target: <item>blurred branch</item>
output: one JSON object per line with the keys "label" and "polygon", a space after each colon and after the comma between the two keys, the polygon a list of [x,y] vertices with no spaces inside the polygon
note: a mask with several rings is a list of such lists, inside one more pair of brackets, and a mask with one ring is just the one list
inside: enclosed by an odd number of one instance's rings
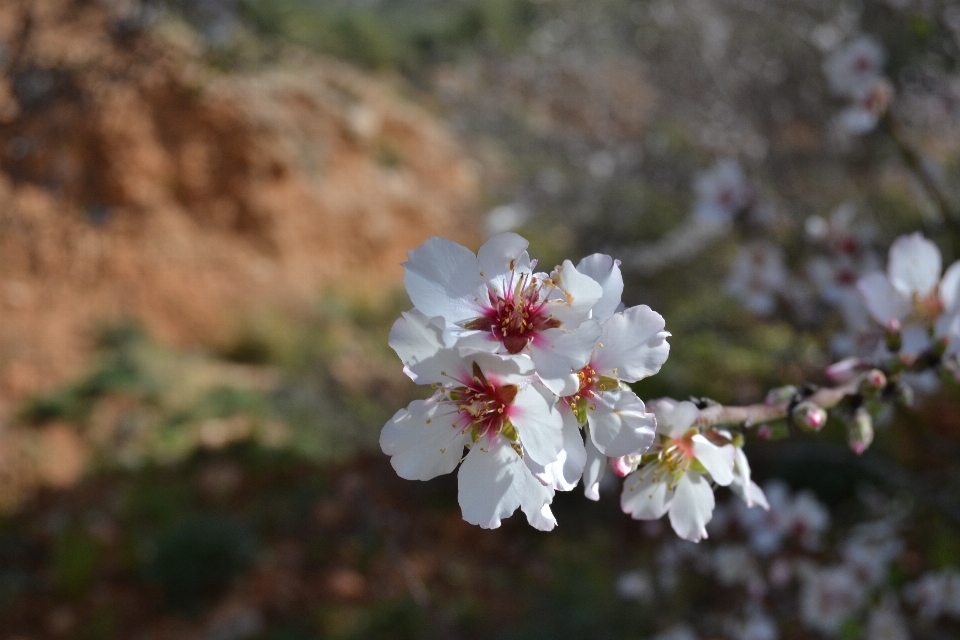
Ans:
{"label": "blurred branch", "polygon": [[927,195],[939,210],[943,226],[948,232],[954,257],[960,256],[960,220],[957,213],[935,178],[924,165],[922,157],[907,143],[901,132],[901,128],[890,111],[886,111],[881,121],[884,129],[895,143],[904,162],[923,188]]}
{"label": "blurred branch", "polygon": [[[717,404],[701,409],[696,424],[702,427],[708,427],[726,425],[741,425],[747,428],[758,425],[788,418],[791,410],[797,404],[793,398],[785,401],[769,404],[765,403],[745,406],[726,406]],[[835,387],[822,387],[803,399],[812,402],[822,408],[828,410],[838,405],[844,398],[858,394],[863,376],[858,376],[846,384]]]}
{"label": "blurred branch", "polygon": [[624,249],[612,249],[609,253],[621,256],[622,267],[627,270],[644,274],[651,274],[671,265],[691,260],[711,243],[730,231],[730,226],[719,223],[713,223],[695,219],[690,219],[671,231],[660,240],[650,243],[637,245]]}

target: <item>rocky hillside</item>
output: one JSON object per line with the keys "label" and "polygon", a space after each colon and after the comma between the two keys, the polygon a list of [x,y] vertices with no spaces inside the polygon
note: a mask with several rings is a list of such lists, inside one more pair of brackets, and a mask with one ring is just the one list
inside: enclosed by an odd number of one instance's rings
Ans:
{"label": "rocky hillside", "polygon": [[0,3],[0,314],[0,399],[5,412],[23,395],[55,386],[83,367],[98,325],[122,318],[137,319],[162,340],[181,345],[222,342],[235,332],[244,315],[264,308],[301,308],[326,291],[370,300],[396,288],[405,251],[433,234],[475,240],[476,169],[437,118],[399,97],[392,84],[327,60],[299,59],[265,72],[241,76],[219,72],[184,40],[97,3],[78,0],[28,0]]}

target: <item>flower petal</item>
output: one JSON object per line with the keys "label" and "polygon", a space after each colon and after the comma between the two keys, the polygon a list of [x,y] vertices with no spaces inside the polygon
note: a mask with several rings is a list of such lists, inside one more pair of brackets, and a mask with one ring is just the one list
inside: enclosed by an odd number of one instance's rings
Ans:
{"label": "flower petal", "polygon": [[931,292],[939,282],[942,266],[940,251],[935,244],[918,232],[897,238],[890,248],[887,272],[892,285],[903,294],[909,297],[914,293],[925,294]]}
{"label": "flower petal", "polygon": [[563,447],[558,456],[557,460],[545,466],[540,465],[532,460],[531,456],[525,456],[524,460],[535,477],[546,486],[551,486],[556,490],[569,491],[575,488],[584,472],[587,456],[582,434],[576,419],[571,411],[560,410],[563,417]]}
{"label": "flower petal", "polygon": [[881,273],[877,272],[868,275],[858,281],[857,286],[870,313],[876,321],[883,325],[887,325],[892,319],[903,320],[911,313],[911,304],[909,298],[895,288],[888,277]]}
{"label": "flower petal", "polygon": [[665,339],[671,335],[664,330],[665,322],[661,316],[645,305],[627,308],[624,312],[614,314],[603,324],[600,344],[592,360],[593,367],[603,375],[609,375],[630,382],[634,382],[657,373],[669,355],[669,345]]}
{"label": "flower petal", "polygon": [[518,507],[524,511],[531,525],[541,530],[551,530],[557,523],[548,507],[553,497],[553,490],[543,486],[529,471],[521,458],[511,447],[506,438],[498,438],[496,442],[483,447],[478,444],[474,445],[461,466],[458,476],[459,501],[464,519],[471,524],[490,529],[499,527],[502,519],[511,516]]}
{"label": "flower petal", "polygon": [[458,416],[455,408],[437,402],[435,398],[413,401],[408,407],[397,412],[385,425],[380,436],[380,446],[384,453],[391,457],[391,464],[401,478],[411,480],[427,480],[453,471],[457,466],[465,444],[469,441],[469,436],[462,433],[455,423]]}
{"label": "flower petal", "polygon": [[642,453],[650,447],[656,435],[656,419],[653,413],[648,413],[641,399],[630,391],[606,392],[592,404],[596,407],[588,411],[588,419],[590,427],[590,435],[598,450],[608,457],[618,457]]}
{"label": "flower petal", "polygon": [[721,486],[728,486],[733,480],[733,473],[735,449],[732,445],[717,446],[706,439],[703,435],[697,434],[692,437],[693,449],[696,460],[702,464],[710,474],[712,480]]}
{"label": "flower petal", "polygon": [[586,461],[583,472],[584,495],[589,499],[595,501],[599,501],[599,489],[600,483],[607,469],[607,457],[600,453],[593,442],[591,437],[585,438]]}
{"label": "flower petal", "polygon": [[476,256],[468,249],[452,241],[434,236],[408,254],[408,261],[402,264],[405,268],[404,282],[410,298],[414,305],[429,318],[441,316],[452,323],[481,316],[479,303],[487,299],[486,287],[479,273],[479,267]]}
{"label": "flower petal", "polygon": [[507,410],[507,414],[519,434],[524,453],[541,465],[546,465],[556,461],[563,446],[563,419],[556,406],[556,397],[547,389],[537,382],[531,382],[519,390],[512,404]]}
{"label": "flower petal", "polygon": [[712,518],[712,514],[715,504],[714,493],[706,479],[696,472],[688,472],[683,475],[677,483],[669,510],[669,517],[672,527],[679,537],[694,542],[698,542],[702,539],[707,537],[706,526]]}
{"label": "flower petal", "polygon": [[663,516],[668,510],[674,497],[674,491],[670,489],[666,483],[655,478],[652,469],[642,467],[625,479],[621,495],[621,507],[623,511],[634,519],[643,520],[655,520]]}
{"label": "flower petal", "polygon": [[692,427],[699,413],[696,405],[688,401],[677,402],[671,399],[662,399],[650,404],[657,419],[657,433],[670,437],[681,437]]}
{"label": "flower petal", "polygon": [[556,328],[546,330],[536,335],[529,345],[530,355],[536,366],[538,375],[547,387],[560,396],[573,395],[579,388],[579,382],[574,375],[587,365],[601,335],[600,325],[595,320],[587,320],[574,329]]}
{"label": "flower petal", "polygon": [[960,311],[960,261],[956,261],[946,271],[940,283],[940,297],[944,307],[944,313],[949,314]]}
{"label": "flower petal", "polygon": [[614,260],[610,255],[595,253],[582,259],[576,266],[577,271],[591,278],[601,285],[603,293],[600,300],[594,305],[591,316],[601,324],[617,311],[620,305],[624,284],[620,268],[620,260]]}
{"label": "flower petal", "polygon": [[575,326],[588,317],[592,309],[603,296],[603,289],[600,284],[590,277],[579,272],[569,260],[565,260],[562,265],[556,268],[551,277],[557,288],[551,295],[551,299],[547,303],[546,308],[555,318],[566,324]]}
{"label": "flower petal", "polygon": [[467,363],[454,351],[443,347],[440,328],[432,324],[424,314],[414,308],[408,312],[404,312],[391,328],[388,343],[398,355],[405,366],[405,371],[417,384],[443,383],[450,382],[451,378],[459,379],[468,372]]}
{"label": "flower petal", "polygon": [[530,272],[530,259],[526,250],[529,245],[527,240],[515,233],[506,232],[497,235],[487,240],[477,253],[479,268],[486,280],[490,282],[515,271],[520,272]]}

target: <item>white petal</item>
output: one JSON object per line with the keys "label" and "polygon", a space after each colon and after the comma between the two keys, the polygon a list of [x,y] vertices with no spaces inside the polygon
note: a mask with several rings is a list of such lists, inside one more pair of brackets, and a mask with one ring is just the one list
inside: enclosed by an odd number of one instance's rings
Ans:
{"label": "white petal", "polygon": [[766,510],[770,508],[763,490],[752,480],[745,485],[735,481],[730,486],[731,490],[745,502],[748,508],[760,507]]}
{"label": "white petal", "polygon": [[530,259],[526,250],[529,244],[527,240],[515,233],[505,232],[488,239],[479,250],[477,256],[480,270],[487,281],[493,281],[512,272],[530,272]]}
{"label": "white petal", "polygon": [[641,399],[630,391],[606,392],[591,403],[595,408],[588,409],[588,419],[590,427],[590,435],[599,451],[610,458],[643,453],[651,446],[656,434],[656,419],[653,413],[648,413]]}
{"label": "white petal", "polygon": [[695,458],[706,468],[714,482],[721,486],[727,486],[732,482],[735,451],[735,447],[731,445],[718,446],[712,443],[702,435],[693,435],[692,441]]}
{"label": "white petal", "polygon": [[529,471],[521,458],[504,438],[499,438],[491,446],[486,440],[482,440],[487,446],[474,445],[461,466],[458,476],[459,501],[464,519],[469,523],[490,529],[499,527],[502,519],[511,516],[519,506],[524,512],[530,524],[541,530],[550,530],[557,524],[549,508],[553,495],[552,490],[540,484]]}
{"label": "white petal", "polygon": [[546,309],[556,318],[562,322],[575,326],[588,317],[591,311],[603,295],[603,287],[592,278],[579,272],[569,260],[565,260],[563,264],[556,269],[551,276],[558,289],[551,294],[551,299],[547,304]]}
{"label": "white petal", "polygon": [[918,232],[897,238],[891,246],[889,254],[888,275],[893,286],[906,296],[916,293],[924,294],[932,291],[939,281],[942,267],[940,251],[935,244]]}
{"label": "white petal", "polygon": [[560,396],[572,395],[579,389],[579,383],[570,375],[578,372],[587,365],[601,335],[600,325],[595,320],[587,320],[574,329],[554,328],[536,334],[529,344],[531,357],[536,366],[537,373],[545,385]]}
{"label": "white petal", "polygon": [[467,365],[457,352],[443,347],[440,328],[432,324],[426,316],[416,309],[412,309],[395,322],[391,330],[388,342],[401,359],[409,376],[418,384],[447,383],[453,378],[460,380],[467,372]]}
{"label": "white petal", "polygon": [[521,389],[517,394],[512,405],[507,410],[507,414],[519,433],[524,455],[528,455],[538,464],[545,465],[556,461],[563,446],[563,419],[556,405],[557,398],[547,389],[537,382],[531,382]]}
{"label": "white petal", "polygon": [[945,313],[949,314],[952,312],[960,311],[960,261],[956,261],[950,266],[945,273],[940,283],[940,297],[943,303]]}
{"label": "white petal", "polygon": [[578,484],[584,472],[587,456],[581,431],[576,419],[571,411],[561,411],[563,418],[563,447],[556,461],[545,466],[539,465],[528,456],[523,457],[528,467],[541,483],[561,491],[570,491]]}
{"label": "white petal", "polygon": [[603,346],[598,348],[592,360],[594,368],[603,375],[610,375],[629,382],[634,382],[657,373],[669,355],[669,344],[665,341],[670,334],[664,330],[664,319],[645,305],[639,305],[613,315],[603,324],[600,342]]}
{"label": "white petal", "polygon": [[469,436],[463,434],[455,424],[458,415],[454,407],[436,402],[434,398],[426,400],[415,400],[405,409],[401,409],[385,424],[380,436],[380,445],[384,453],[391,457],[391,464],[401,478],[411,480],[428,480],[440,475],[449,473],[455,469]]}
{"label": "white petal", "polygon": [[404,281],[408,293],[414,305],[428,317],[443,316],[447,321],[455,322],[474,318],[480,315],[480,302],[487,302],[486,287],[479,273],[477,258],[469,249],[444,238],[432,237],[408,254],[408,261],[403,264],[405,271]]}
{"label": "white petal", "polygon": [[675,493],[669,489],[666,482],[655,480],[652,468],[641,468],[625,479],[621,496],[621,507],[623,511],[634,519],[643,520],[655,520],[663,516],[669,509]]}
{"label": "white petal", "polygon": [[857,286],[870,313],[876,321],[883,325],[887,325],[893,319],[901,320],[907,317],[911,311],[911,301],[890,283],[890,279],[881,273],[874,273],[866,276],[858,281]]}
{"label": "white petal", "polygon": [[587,498],[594,501],[599,501],[599,486],[607,468],[607,457],[600,453],[590,437],[585,438],[586,461],[583,472],[584,493]]}
{"label": "white petal", "polygon": [[624,284],[620,268],[620,262],[607,255],[598,253],[583,258],[576,266],[577,271],[591,278],[601,285],[603,291],[602,296],[593,308],[592,317],[599,322],[602,323],[617,311],[621,301]]}
{"label": "white petal", "polygon": [[712,518],[712,514],[715,504],[714,494],[709,484],[699,473],[689,472],[683,475],[677,483],[672,501],[669,510],[669,517],[672,527],[679,537],[693,542],[697,542],[706,537],[706,526]]}
{"label": "white petal", "polygon": [[692,402],[686,401],[679,402],[669,399],[662,399],[651,405],[657,420],[657,432],[670,437],[681,437],[692,427],[699,414],[699,410]]}
{"label": "white petal", "polygon": [[465,358],[468,367],[472,368],[472,362],[476,362],[488,381],[497,386],[509,384],[520,386],[526,385],[530,380],[534,372],[534,364],[530,359],[522,356],[505,356],[483,353],[475,353]]}

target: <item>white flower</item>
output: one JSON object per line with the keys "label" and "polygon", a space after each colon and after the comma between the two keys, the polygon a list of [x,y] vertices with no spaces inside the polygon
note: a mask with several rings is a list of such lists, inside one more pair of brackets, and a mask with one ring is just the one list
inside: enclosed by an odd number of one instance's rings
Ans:
{"label": "white flower", "polygon": [[727,486],[733,481],[734,449],[732,445],[717,446],[693,427],[699,410],[690,402],[675,402],[667,399],[656,402],[653,410],[657,418],[657,430],[662,438],[656,453],[625,481],[621,497],[621,508],[635,519],[658,519],[668,513],[672,527],[681,538],[696,542],[707,536],[706,524],[710,521],[715,504],[711,480],[721,486]]}
{"label": "white flower", "polygon": [[892,562],[903,552],[903,543],[896,535],[896,528],[888,521],[879,521],[861,525],[856,528],[849,539],[842,546],[842,556],[845,564],[854,570],[856,576],[868,586],[877,586],[885,582]]}
{"label": "white flower", "polygon": [[765,484],[764,492],[768,505],[768,510],[749,509],[746,505],[738,505],[737,515],[742,527],[746,530],[751,547],[761,555],[769,555],[779,550],[787,536],[795,536],[802,547],[808,550],[816,550],[819,546],[820,536],[829,526],[829,514],[825,507],[809,492],[803,490],[792,497],[786,484],[778,480],[771,480]]}
{"label": "white flower", "polygon": [[[487,528],[496,528],[519,507],[527,516],[530,525],[548,531],[557,525],[549,507],[554,489],[541,484],[530,470],[531,464],[539,468],[557,460],[563,445],[563,419],[555,407],[556,397],[533,378],[532,360],[520,357],[505,357],[482,353],[462,357],[454,350],[443,347],[440,327],[433,326],[423,314],[414,309],[400,317],[391,331],[390,342],[413,379],[439,387],[431,399],[414,401],[386,422],[379,441],[397,473],[405,479],[427,480],[451,472],[462,462],[458,477],[459,501],[465,521]],[[462,458],[464,447],[470,452]]]}
{"label": "white flower", "polygon": [[927,620],[933,620],[943,615],[947,615],[960,619],[960,573],[948,569],[936,573],[932,572],[925,574],[917,581],[907,586],[904,591],[905,601],[917,608],[921,617]]}
{"label": "white flower", "polygon": [[906,623],[900,611],[895,596],[888,594],[869,614],[865,635],[865,640],[910,640],[911,637]]}
{"label": "white flower", "polygon": [[911,321],[935,323],[944,318],[952,318],[960,306],[960,261],[954,263],[941,278],[942,263],[939,248],[919,233],[899,237],[890,248],[887,273],[873,273],[861,279],[858,284],[871,316],[887,328],[893,320],[901,324]]}
{"label": "white flower", "polygon": [[839,633],[844,622],[856,615],[865,602],[866,592],[850,571],[842,567],[835,567],[816,571],[805,580],[800,593],[800,614],[804,626],[828,636],[835,636]]}
{"label": "white flower", "polygon": [[751,472],[748,461],[741,447],[735,447],[735,470],[733,479],[730,485],[731,490],[742,499],[748,509],[758,505],[766,511],[770,508],[763,490],[751,479]]}
{"label": "white flower", "polygon": [[654,636],[653,640],[697,640],[698,637],[692,627],[686,624],[680,624],[670,628]]}
{"label": "white flower", "polygon": [[458,348],[462,351],[486,351],[504,354],[529,354],[544,385],[559,394],[572,393],[575,389],[563,388],[563,381],[569,381],[569,373],[585,366],[600,334],[600,325],[590,317],[592,309],[602,299],[604,291],[599,283],[579,271],[567,260],[550,275],[535,273],[527,251],[528,241],[513,233],[503,233],[488,240],[476,255],[461,245],[439,237],[431,238],[409,254],[405,264],[405,286],[416,308],[443,330],[443,345]]}
{"label": "white flower", "polygon": [[642,603],[649,603],[653,601],[655,594],[652,578],[648,572],[644,571],[632,571],[621,574],[618,578],[616,584],[616,589],[617,593],[621,598],[635,600]]}
{"label": "white flower", "polygon": [[865,94],[882,73],[886,55],[879,43],[871,37],[862,35],[831,55],[824,63],[824,70],[831,91],[836,95],[855,99]]}
{"label": "white flower", "polygon": [[755,199],[754,191],[748,182],[739,163],[732,159],[724,159],[719,161],[709,170],[698,175],[694,186],[698,197],[693,212],[694,219],[713,225],[722,226],[730,223],[736,214],[753,206]]}
{"label": "white flower", "polygon": [[868,133],[876,128],[881,118],[889,108],[894,96],[894,90],[887,78],[877,77],[871,86],[860,95],[856,96],[853,103],[841,111],[838,117],[840,126],[848,132],[855,135],[860,135]]}
{"label": "white flower", "polygon": [[737,299],[748,309],[754,313],[765,316],[772,314],[776,309],[777,297],[787,289],[790,277],[785,264],[782,250],[776,245],[763,242],[753,242],[740,249],[726,284],[728,292]]}

